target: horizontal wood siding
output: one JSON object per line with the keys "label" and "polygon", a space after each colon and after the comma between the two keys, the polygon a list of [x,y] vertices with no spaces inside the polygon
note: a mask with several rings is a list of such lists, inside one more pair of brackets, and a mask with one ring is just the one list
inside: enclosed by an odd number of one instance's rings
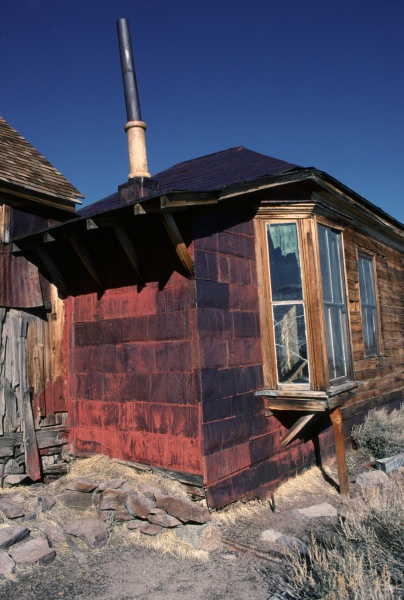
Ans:
{"label": "horizontal wood siding", "polygon": [[[350,317],[354,363],[355,379],[363,382],[357,389],[355,395],[343,408],[346,435],[348,436],[352,424],[361,422],[369,409],[385,406],[390,409],[399,405],[404,398],[404,255],[367,235],[348,229],[344,233],[344,240],[348,286],[348,296],[350,307]],[[363,251],[374,255],[376,267],[376,290],[379,306],[380,317],[381,351],[379,356],[365,356],[359,291],[357,251]]]}

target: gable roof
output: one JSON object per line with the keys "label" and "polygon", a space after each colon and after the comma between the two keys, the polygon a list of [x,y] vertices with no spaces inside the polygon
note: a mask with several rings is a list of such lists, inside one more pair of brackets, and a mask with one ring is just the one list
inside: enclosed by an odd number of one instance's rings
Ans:
{"label": "gable roof", "polygon": [[[78,211],[67,221],[34,232],[13,236],[14,252],[26,253],[36,248],[44,248],[47,272],[64,294],[69,292],[72,251],[77,262],[77,257],[98,288],[103,288],[102,277],[97,272],[86,254],[86,247],[71,249],[71,239],[84,240],[95,249],[94,258],[98,253],[97,244],[118,244],[136,272],[136,276],[141,280],[136,252],[133,246],[138,236],[132,241],[125,230],[125,226],[142,229],[142,218],[136,219],[138,215],[156,215],[159,221],[162,215],[178,210],[218,204],[241,200],[253,209],[249,214],[251,219],[258,205],[282,206],[286,204],[307,203],[322,214],[345,219],[355,228],[368,234],[369,226],[377,238],[387,242],[393,247],[403,252],[404,236],[404,226],[375,206],[327,174],[313,167],[302,167],[248,150],[242,147],[237,147],[180,163],[150,178],[134,178],[121,185],[115,193]],[[167,225],[181,262],[188,273],[192,274],[192,260],[176,248],[182,247],[182,242],[178,244],[179,233],[169,220],[163,219]],[[55,259],[48,254],[54,250],[57,264],[52,264]]]}
{"label": "gable roof", "polygon": [[239,146],[179,163],[153,176],[159,183],[162,190],[175,190],[200,191],[219,190],[228,186],[258,179],[263,177],[277,175],[302,168],[297,165],[264,155],[247,149],[242,146]]}
{"label": "gable roof", "polygon": [[40,194],[71,203],[80,203],[79,199],[84,196],[22,136],[0,116],[0,187],[5,188],[11,193],[15,190],[33,192],[34,196]]}

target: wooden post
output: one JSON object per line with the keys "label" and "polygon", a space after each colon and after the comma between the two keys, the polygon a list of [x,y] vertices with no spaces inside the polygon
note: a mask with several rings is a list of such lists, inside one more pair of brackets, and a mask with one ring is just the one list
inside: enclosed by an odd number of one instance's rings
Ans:
{"label": "wooden post", "polygon": [[343,500],[349,500],[349,486],[344,439],[343,426],[343,422],[341,408],[338,407],[330,413],[330,417],[333,424],[334,435],[336,451],[338,473],[340,493]]}
{"label": "wooden post", "polygon": [[119,224],[113,225],[113,230],[117,238],[120,245],[128,259],[141,283],[144,284],[144,279],[141,272],[139,260],[138,256],[123,226]]}
{"label": "wooden post", "polygon": [[80,260],[87,272],[90,276],[103,292],[105,291],[104,283],[101,276],[98,272],[94,265],[91,257],[86,247],[80,239],[74,238],[70,238],[70,242]]}
{"label": "wooden post", "polygon": [[37,443],[31,403],[31,395],[29,389],[24,392],[23,397],[22,416],[24,427],[24,432],[23,434],[25,453],[26,471],[28,476],[34,481],[38,481],[41,477],[40,460]]}

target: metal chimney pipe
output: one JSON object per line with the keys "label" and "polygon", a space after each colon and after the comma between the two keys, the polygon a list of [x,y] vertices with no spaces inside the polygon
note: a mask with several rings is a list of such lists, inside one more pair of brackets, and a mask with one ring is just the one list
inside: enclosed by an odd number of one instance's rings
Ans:
{"label": "metal chimney pipe", "polygon": [[127,116],[128,121],[142,121],[136,78],[132,50],[128,20],[122,18],[117,21],[117,25],[121,66],[124,88],[125,100]]}
{"label": "metal chimney pipe", "polygon": [[124,127],[128,137],[129,164],[130,168],[129,179],[140,177],[151,177],[148,172],[146,148],[145,135],[146,125],[142,120],[134,66],[129,27],[127,19],[118,19],[117,24],[118,38],[122,73],[127,117],[128,121]]}

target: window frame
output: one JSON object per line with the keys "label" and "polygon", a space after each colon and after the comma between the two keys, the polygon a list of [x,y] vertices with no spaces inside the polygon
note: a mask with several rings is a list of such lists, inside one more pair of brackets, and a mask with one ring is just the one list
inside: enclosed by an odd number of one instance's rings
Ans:
{"label": "window frame", "polygon": [[[273,219],[265,220],[264,224],[266,255],[267,257],[266,266],[268,277],[269,297],[268,308],[271,332],[271,340],[272,354],[275,358],[275,364],[273,369],[274,379],[276,383],[276,389],[283,390],[308,390],[312,389],[311,365],[311,360],[308,336],[308,323],[306,307],[305,286],[305,276],[302,261],[302,257],[303,251],[302,246],[300,229],[298,220],[294,218],[286,219],[281,220]],[[280,306],[286,306],[289,305],[300,305],[303,309],[307,355],[308,383],[281,382],[279,377],[278,366],[278,357],[276,339],[275,309]],[[270,263],[271,259],[269,247],[268,236],[270,226],[283,225],[293,225],[296,227],[297,244],[299,253],[299,267],[302,290],[302,299],[296,300],[274,300],[273,295],[271,279],[271,270]]]}
{"label": "window frame", "polygon": [[[316,249],[320,266],[320,282],[319,289],[321,296],[325,350],[327,359],[326,364],[329,386],[336,387],[347,382],[354,381],[354,366],[350,314],[348,296],[346,265],[344,242],[344,229],[324,219],[316,219],[317,239]],[[332,378],[330,372],[330,363],[328,345],[328,331],[325,308],[326,304],[337,304],[326,301],[324,297],[324,286],[323,275],[321,265],[321,256],[319,228],[321,226],[338,233],[340,245],[339,267],[341,279],[340,281],[343,302],[337,303],[344,306],[345,312],[341,312],[344,323],[341,328],[341,335],[342,341],[346,355],[345,362],[347,372],[343,375]]]}
{"label": "window frame", "polygon": [[[366,358],[370,358],[382,355],[382,339],[380,327],[380,312],[378,292],[377,277],[376,258],[375,254],[361,248],[357,248],[358,274],[359,301],[361,318],[363,339],[364,357]],[[372,290],[374,297],[374,304],[365,303],[362,296],[361,275],[360,262],[361,258],[371,264],[370,265],[372,281],[371,282]],[[366,341],[364,315],[364,308],[373,308],[376,319],[375,335],[376,343],[375,351],[367,350],[366,345]]]}

